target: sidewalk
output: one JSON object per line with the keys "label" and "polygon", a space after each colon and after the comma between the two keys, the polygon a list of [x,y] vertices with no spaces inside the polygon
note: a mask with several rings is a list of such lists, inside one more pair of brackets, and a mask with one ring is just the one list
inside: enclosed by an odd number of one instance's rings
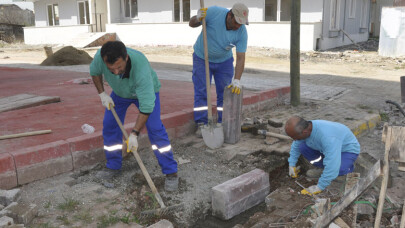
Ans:
{"label": "sidewalk", "polygon": [[[46,96],[59,96],[62,102],[0,113],[0,135],[6,135],[48,129],[52,130],[51,134],[33,136],[2,140],[0,142],[0,189],[7,189],[34,181],[81,168],[104,160],[103,146],[101,133],[104,110],[97,95],[94,86],[86,73],[55,70],[25,69],[0,67],[0,98],[25,93]],[[161,80],[162,88],[160,92],[162,119],[171,139],[189,134],[194,130],[193,115],[193,87],[191,82],[187,82],[168,80]],[[244,110],[257,110],[284,102],[289,93],[289,87],[281,87],[268,90],[254,91],[244,90]],[[135,124],[137,109],[132,107],[127,113],[125,128],[128,130]],[[95,127],[95,132],[91,134],[83,134],[81,126],[86,123]],[[144,129],[140,139],[140,145],[149,145]],[[106,91],[111,92],[110,88],[105,85]],[[212,92],[215,101],[215,88]]]}

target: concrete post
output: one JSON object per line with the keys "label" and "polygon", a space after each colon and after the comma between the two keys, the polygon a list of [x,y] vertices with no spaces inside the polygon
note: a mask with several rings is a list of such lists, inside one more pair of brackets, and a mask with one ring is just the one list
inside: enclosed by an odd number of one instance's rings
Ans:
{"label": "concrete post", "polygon": [[400,80],[401,88],[401,103],[405,103],[405,76],[401,76]]}
{"label": "concrete post", "polygon": [[301,0],[293,0],[291,10],[291,33],[290,56],[290,78],[291,96],[290,101],[292,106],[298,106],[300,103],[300,26]]}

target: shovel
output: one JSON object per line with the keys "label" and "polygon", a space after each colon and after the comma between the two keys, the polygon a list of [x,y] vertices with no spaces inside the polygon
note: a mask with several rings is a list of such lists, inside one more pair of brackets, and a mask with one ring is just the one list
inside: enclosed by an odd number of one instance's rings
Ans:
{"label": "shovel", "polygon": [[[216,149],[221,147],[224,142],[224,134],[222,125],[219,123],[214,123],[212,116],[212,112],[210,82],[209,69],[208,52],[207,37],[206,26],[206,22],[205,18],[202,20],[203,30],[204,54],[205,58],[206,85],[207,96],[208,116],[208,124],[201,127],[201,131],[204,141],[207,146],[212,149]],[[204,0],[200,0],[201,8],[204,8]]]}

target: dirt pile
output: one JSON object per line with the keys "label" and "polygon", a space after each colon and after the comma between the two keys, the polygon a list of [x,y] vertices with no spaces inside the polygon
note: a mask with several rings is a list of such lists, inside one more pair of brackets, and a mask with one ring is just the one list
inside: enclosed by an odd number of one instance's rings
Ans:
{"label": "dirt pile", "polygon": [[71,46],[67,46],[59,50],[52,55],[45,59],[40,65],[43,66],[60,66],[75,65],[90,64],[93,58],[86,52],[81,50],[79,50]]}

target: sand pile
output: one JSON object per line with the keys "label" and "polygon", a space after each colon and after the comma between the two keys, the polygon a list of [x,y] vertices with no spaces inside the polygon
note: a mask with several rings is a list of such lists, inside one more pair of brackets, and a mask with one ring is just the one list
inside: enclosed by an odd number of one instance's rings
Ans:
{"label": "sand pile", "polygon": [[39,65],[44,66],[58,66],[77,65],[90,64],[93,58],[89,56],[87,52],[80,50],[77,49],[71,46],[67,46],[59,50],[52,55],[50,56],[46,59]]}

